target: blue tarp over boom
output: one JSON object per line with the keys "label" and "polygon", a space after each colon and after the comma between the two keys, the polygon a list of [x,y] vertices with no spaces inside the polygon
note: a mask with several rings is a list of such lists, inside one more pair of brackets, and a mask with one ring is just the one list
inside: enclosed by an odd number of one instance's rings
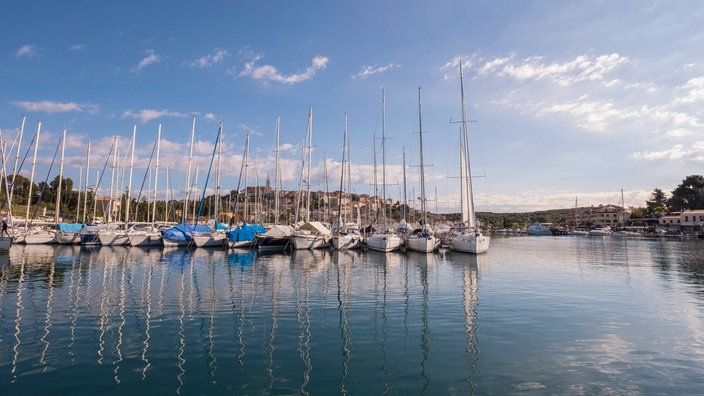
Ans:
{"label": "blue tarp over boom", "polygon": [[58,224],[59,228],[60,233],[61,232],[72,233],[76,233],[80,232],[84,225],[80,223],[60,223]]}
{"label": "blue tarp over boom", "polygon": [[263,234],[266,230],[260,225],[249,225],[244,222],[242,226],[234,230],[227,232],[228,238],[229,241],[233,242],[250,241],[254,240],[256,234]]}
{"label": "blue tarp over boom", "polygon": [[222,224],[217,221],[215,221],[215,226],[216,230],[221,230],[228,231],[231,229],[226,225]]}
{"label": "blue tarp over boom", "polygon": [[161,231],[162,236],[170,240],[175,241],[187,241],[192,239],[192,233],[195,232],[207,233],[215,231],[208,226],[200,225],[192,226],[185,222],[182,223],[168,229]]}

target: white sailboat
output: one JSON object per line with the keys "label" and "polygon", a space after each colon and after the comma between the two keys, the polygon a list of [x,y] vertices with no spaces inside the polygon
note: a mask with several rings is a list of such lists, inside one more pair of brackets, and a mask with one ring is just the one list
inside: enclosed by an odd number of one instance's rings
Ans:
{"label": "white sailboat", "polygon": [[154,183],[152,199],[152,203],[153,211],[151,216],[151,220],[149,225],[143,229],[133,228],[128,231],[128,236],[131,246],[147,247],[152,246],[164,246],[163,238],[159,230],[157,230],[155,225],[156,219],[156,202],[157,190],[158,168],[160,146],[161,124],[159,124],[157,139],[155,143],[156,155],[156,160],[154,178]]}
{"label": "white sailboat", "polygon": [[290,238],[293,231],[293,227],[286,225],[279,225],[279,193],[281,181],[279,162],[280,117],[277,116],[276,121],[275,144],[275,169],[274,192],[274,224],[269,227],[264,233],[254,235],[254,244],[259,251],[273,252],[286,250],[290,244]]}
{"label": "white sailboat", "polygon": [[375,251],[386,252],[396,251],[401,248],[402,240],[394,231],[387,228],[386,221],[386,213],[385,209],[386,205],[386,180],[385,157],[385,98],[384,91],[382,88],[382,182],[383,200],[382,204],[383,218],[383,229],[379,231],[376,231],[366,239],[368,248]]}
{"label": "white sailboat", "polygon": [[[331,231],[327,227],[321,223],[316,221],[310,222],[310,201],[311,197],[310,188],[311,183],[310,178],[310,171],[312,156],[312,106],[309,110],[308,123],[306,136],[307,152],[308,157],[306,162],[307,168],[305,181],[307,185],[305,215],[305,221],[300,224],[295,224],[296,228],[291,235],[292,244],[295,249],[313,249],[329,247],[332,235]],[[299,188],[299,197],[302,193],[302,188]],[[303,177],[303,168],[301,175]]]}
{"label": "white sailboat", "polygon": [[136,132],[136,125],[134,125],[131,143],[131,151],[128,186],[126,190],[125,199],[126,206],[125,211],[124,224],[119,228],[112,228],[105,230],[101,230],[98,232],[98,236],[102,245],[107,246],[124,246],[130,244],[127,227],[129,226],[130,202],[131,201],[130,197],[132,186],[132,181],[134,161],[134,155]]}
{"label": "white sailboat", "polygon": [[[228,243],[228,237],[224,230],[218,229],[217,228],[211,232],[198,232],[194,231],[192,235],[193,241],[197,247],[225,247]],[[214,216],[216,227],[219,211],[220,185],[220,167],[222,152],[222,136],[223,124],[221,120],[219,125],[218,138],[220,142],[218,146],[216,179],[215,210]],[[249,135],[247,137],[247,144],[248,146]]]}
{"label": "white sailboat", "polygon": [[465,107],[462,64],[460,63],[461,100],[462,114],[462,124],[460,136],[460,169],[461,191],[461,204],[462,224],[458,227],[451,230],[448,240],[449,246],[452,250],[468,253],[477,254],[484,253],[488,251],[490,243],[490,237],[483,234],[475,215],[472,186],[468,136],[466,111]]}
{"label": "white sailboat", "polygon": [[[349,206],[345,213],[343,220],[343,194],[346,195],[346,198],[349,202],[350,166],[347,123],[347,113],[345,113],[345,123],[343,145],[343,157],[341,167],[340,192],[338,202],[339,210],[338,212],[337,227],[332,238],[332,243],[334,248],[340,250],[353,249],[361,247],[364,241],[359,228],[359,222],[356,223],[348,221]],[[345,174],[346,170],[348,175],[347,179],[348,185],[346,194],[343,193],[344,187]]]}
{"label": "white sailboat", "polygon": [[421,202],[421,208],[422,224],[420,229],[414,230],[411,234],[406,237],[405,241],[406,247],[410,250],[428,253],[434,251],[439,244],[439,240],[433,234],[427,224],[425,192],[424,162],[423,151],[423,139],[421,111],[421,86],[418,89],[418,110],[420,149],[420,164]]}

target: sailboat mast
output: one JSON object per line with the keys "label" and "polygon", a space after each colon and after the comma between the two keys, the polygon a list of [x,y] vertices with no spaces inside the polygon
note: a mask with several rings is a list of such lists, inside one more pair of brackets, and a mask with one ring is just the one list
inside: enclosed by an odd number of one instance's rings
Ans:
{"label": "sailboat mast", "polygon": [[91,143],[89,140],[87,148],[86,165],[85,184],[84,193],[83,214],[82,218],[81,223],[85,224],[86,220],[87,211],[88,191],[89,176],[90,162],[91,147]]}
{"label": "sailboat mast", "polygon": [[63,168],[64,164],[65,143],[66,135],[66,130],[64,127],[62,135],[62,147],[60,165],[58,185],[57,192],[55,208],[55,223],[59,222],[60,209],[61,197]]}
{"label": "sailboat mast", "polygon": [[383,198],[382,206],[383,222],[384,228],[384,232],[386,232],[386,173],[385,150],[385,93],[382,87],[382,200]]}
{"label": "sailboat mast", "polygon": [[280,181],[279,158],[279,154],[280,122],[280,118],[281,117],[277,116],[276,121],[276,135],[275,166],[275,180],[274,184],[275,206],[275,215],[274,224],[278,224],[279,216],[279,189]]}
{"label": "sailboat mast", "polygon": [[157,147],[154,178],[153,194],[152,221],[150,222],[155,223],[156,221],[157,194],[158,176],[159,163],[160,149],[160,139],[162,128],[162,124],[159,124],[158,128],[157,141]]}
{"label": "sailboat mast", "polygon": [[[347,135],[347,113],[345,113],[344,125],[343,142],[343,152],[341,166],[340,187],[338,203],[339,208],[338,213],[338,229],[342,224],[342,201],[344,184],[345,166],[346,155]],[[347,219],[345,212],[345,223]]]}
{"label": "sailboat mast", "polygon": [[125,222],[125,226],[127,226],[129,222],[130,212],[130,205],[131,201],[130,196],[132,188],[133,171],[134,161],[134,154],[136,134],[136,123],[133,127],[133,131],[131,143],[131,155],[129,173],[128,186],[126,192],[126,199]]}
{"label": "sailboat mast", "polygon": [[221,167],[222,147],[223,123],[224,122],[220,121],[219,130],[219,136],[218,138],[219,142],[217,159],[216,172],[216,189],[215,202],[214,217],[217,222],[220,209],[221,189]]}
{"label": "sailboat mast", "polygon": [[425,204],[426,203],[425,196],[425,185],[424,168],[423,145],[422,118],[422,109],[421,92],[421,88],[419,85],[418,90],[418,112],[419,127],[420,161],[420,167],[421,197],[421,205],[422,219],[423,223],[422,226],[424,230],[427,226],[427,222]]}
{"label": "sailboat mast", "polygon": [[244,192],[244,200],[243,219],[244,223],[248,221],[248,208],[249,204],[248,199],[248,170],[249,164],[248,166],[249,146],[250,136],[248,133],[246,137],[245,150],[245,159]]}
{"label": "sailboat mast", "polygon": [[405,146],[403,146],[403,196],[404,200],[403,217],[404,221],[408,222],[408,211],[407,192],[406,169],[406,163]]}
{"label": "sailboat mast", "polygon": [[473,197],[473,192],[471,174],[471,167],[469,155],[469,149],[467,123],[467,117],[465,105],[463,75],[462,63],[460,62],[461,99],[462,109],[462,131],[460,139],[461,158],[465,159],[461,169],[462,175],[462,180],[466,181],[467,191],[462,203],[463,207],[463,211],[467,210],[467,227],[474,227],[476,224]]}
{"label": "sailboat mast", "polygon": [[32,192],[36,163],[36,159],[38,147],[41,128],[42,123],[39,121],[38,125],[35,142],[34,152],[32,164],[31,174],[28,194],[27,203],[26,215],[25,220],[25,228],[28,228],[29,222],[29,215],[31,206]]}
{"label": "sailboat mast", "polygon": [[187,169],[186,182],[186,187],[184,204],[183,209],[183,219],[184,223],[187,219],[188,205],[191,189],[190,180],[191,175],[191,171],[193,156],[193,150],[195,129],[196,117],[193,117],[191,134],[190,141],[189,157]]}
{"label": "sailboat mast", "polygon": [[18,143],[15,161],[13,168],[13,180],[8,201],[10,207],[11,207],[14,190],[16,184],[16,180],[18,169],[19,160],[21,152],[20,149],[26,120],[26,116],[23,115],[21,125],[19,132],[18,139]]}
{"label": "sailboat mast", "polygon": [[113,156],[113,161],[111,169],[111,176],[110,189],[108,210],[107,217],[107,222],[110,223],[112,222],[112,210],[114,189],[115,171],[117,165],[117,161],[118,153],[117,146],[119,137],[114,135],[113,140],[113,145],[114,149]]}
{"label": "sailboat mast", "polygon": [[312,134],[313,130],[312,123],[312,106],[310,106],[309,109],[308,132],[307,136],[308,142],[308,151],[307,176],[307,190],[306,213],[306,222],[310,222],[310,214],[311,188],[310,173],[312,157]]}

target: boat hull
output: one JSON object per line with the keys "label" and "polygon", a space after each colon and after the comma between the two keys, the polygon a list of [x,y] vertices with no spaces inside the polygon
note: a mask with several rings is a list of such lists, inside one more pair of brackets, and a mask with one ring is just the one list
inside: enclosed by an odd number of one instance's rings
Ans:
{"label": "boat hull", "polygon": [[330,246],[330,237],[326,236],[314,235],[294,235],[291,237],[294,248],[297,250],[314,249],[325,248]]}
{"label": "boat hull", "polygon": [[227,236],[224,234],[220,235],[211,235],[193,236],[193,241],[197,247],[223,247],[227,245]]}
{"label": "boat hull", "polygon": [[344,250],[360,248],[363,245],[364,241],[361,235],[338,235],[334,237],[333,236],[332,241],[333,247],[338,250]]}
{"label": "boat hull", "polygon": [[410,235],[405,241],[406,248],[409,250],[428,253],[434,251],[439,244],[439,240],[433,236],[428,236]]}
{"label": "boat hull", "polygon": [[450,237],[448,240],[449,247],[454,251],[473,254],[478,254],[485,253],[488,251],[490,243],[490,237],[480,234],[479,235],[473,234],[461,234]]}
{"label": "boat hull", "polygon": [[371,250],[382,252],[390,252],[394,251],[399,250],[402,244],[401,238],[394,234],[377,234],[371,236],[367,238],[367,247]]}
{"label": "boat hull", "polygon": [[160,233],[141,233],[139,234],[129,234],[128,237],[131,246],[145,247],[156,246],[163,246],[163,239]]}

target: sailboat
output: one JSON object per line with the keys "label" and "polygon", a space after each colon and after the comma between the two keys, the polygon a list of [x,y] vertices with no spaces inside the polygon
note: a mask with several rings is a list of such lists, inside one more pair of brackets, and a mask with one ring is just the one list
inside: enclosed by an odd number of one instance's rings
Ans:
{"label": "sailboat", "polygon": [[276,127],[275,140],[276,138],[275,163],[274,198],[275,199],[274,208],[275,212],[274,223],[270,228],[263,233],[254,235],[255,241],[255,245],[259,251],[273,252],[286,250],[290,244],[290,237],[293,231],[291,226],[278,224],[279,218],[279,188],[281,184],[281,178],[279,164],[279,149],[280,127],[280,117],[277,116],[276,123]]}
{"label": "sailboat", "polygon": [[[99,230],[98,235],[102,246],[124,246],[129,245],[130,241],[128,235],[128,231],[130,216],[130,196],[132,188],[132,181],[134,162],[134,156],[136,132],[136,125],[134,125],[131,143],[131,151],[129,173],[129,180],[125,195],[125,212],[124,223],[121,227],[115,228],[110,228],[106,230]],[[111,198],[112,196],[112,187],[111,189]]]}
{"label": "sailboat", "polygon": [[392,230],[388,230],[386,223],[386,184],[385,151],[385,98],[384,91],[382,88],[382,182],[383,200],[382,204],[383,216],[383,229],[380,231],[376,231],[367,238],[367,245],[369,249],[382,252],[390,252],[400,249],[402,242],[401,238]]}
{"label": "sailboat", "polygon": [[220,122],[219,133],[218,131],[220,143],[218,147],[217,164],[216,178],[215,211],[214,215],[215,221],[215,231],[197,232],[193,232],[193,241],[197,247],[225,247],[228,243],[228,237],[225,230],[229,230],[229,228],[220,224],[217,220],[219,212],[220,184],[220,166],[222,154],[222,122]]}
{"label": "sailboat", "polygon": [[472,186],[468,136],[466,111],[465,107],[462,65],[460,61],[460,74],[462,117],[462,124],[460,136],[460,159],[461,203],[462,224],[458,227],[452,229],[448,238],[449,247],[453,250],[461,252],[476,254],[484,253],[488,251],[490,242],[490,237],[483,234],[475,215]]}
{"label": "sailboat", "polygon": [[[347,216],[349,209],[345,211],[344,221],[342,216],[343,206],[343,194],[345,174],[346,169],[348,174],[347,180],[348,182],[347,195],[346,199],[350,202],[349,195],[350,174],[351,172],[350,167],[348,138],[347,121],[347,115],[345,112],[345,121],[343,149],[343,157],[341,167],[340,191],[338,201],[339,210],[338,213],[337,227],[332,238],[332,243],[335,249],[342,250],[360,248],[364,241],[359,228],[359,222],[355,223],[347,221]],[[347,161],[347,168],[344,166]]]}
{"label": "sailboat", "polygon": [[[332,234],[328,228],[320,222],[316,221],[310,221],[310,201],[311,197],[310,188],[311,184],[310,177],[310,171],[312,156],[312,106],[309,110],[308,123],[306,136],[307,152],[308,157],[306,162],[307,168],[306,177],[307,191],[306,196],[305,219],[304,223],[296,223],[296,227],[291,236],[292,243],[295,249],[313,249],[329,247]],[[299,188],[299,197],[302,193],[302,188]],[[301,177],[303,176],[303,168],[302,170]],[[297,211],[299,210],[297,205]]]}
{"label": "sailboat", "polygon": [[[152,196],[152,207],[151,220],[147,226],[143,228],[133,227],[128,232],[129,241],[131,246],[147,247],[152,246],[163,246],[163,238],[160,232],[156,227],[156,213],[158,170],[160,148],[161,124],[159,124],[157,136],[152,153],[153,156],[156,150],[156,159],[154,173],[154,184]],[[149,166],[151,166],[151,159],[147,169],[145,171],[145,180],[149,172]],[[137,201],[139,203],[139,196]]]}
{"label": "sailboat", "polygon": [[439,240],[433,234],[427,224],[425,192],[424,162],[423,157],[423,139],[421,111],[421,86],[418,89],[418,108],[419,112],[418,116],[419,122],[420,155],[421,209],[421,228],[414,230],[411,234],[406,237],[405,241],[406,247],[410,250],[429,253],[433,251],[439,244]]}
{"label": "sailboat", "polygon": [[[255,242],[255,235],[259,234],[263,234],[267,231],[261,225],[255,224],[247,224],[248,216],[248,167],[249,147],[250,137],[248,133],[245,143],[245,147],[240,174],[240,182],[242,179],[242,171],[244,171],[244,194],[243,221],[241,225],[234,229],[226,231],[227,241],[229,247],[242,249],[251,247]],[[237,213],[237,209],[238,198],[235,203],[234,217]],[[238,180],[237,192],[239,193],[240,185]],[[277,119],[277,137],[278,135],[278,117]]]}
{"label": "sailboat", "polygon": [[[164,247],[183,247],[190,246],[193,242],[193,235],[211,235],[215,231],[206,225],[198,225],[199,218],[201,216],[211,170],[221,136],[222,130],[222,122],[220,122],[219,129],[214,146],[208,171],[201,198],[197,215],[194,220],[194,225],[189,225],[185,220],[181,223],[168,229],[161,230]],[[220,239],[222,247],[226,241],[224,233]]]}

